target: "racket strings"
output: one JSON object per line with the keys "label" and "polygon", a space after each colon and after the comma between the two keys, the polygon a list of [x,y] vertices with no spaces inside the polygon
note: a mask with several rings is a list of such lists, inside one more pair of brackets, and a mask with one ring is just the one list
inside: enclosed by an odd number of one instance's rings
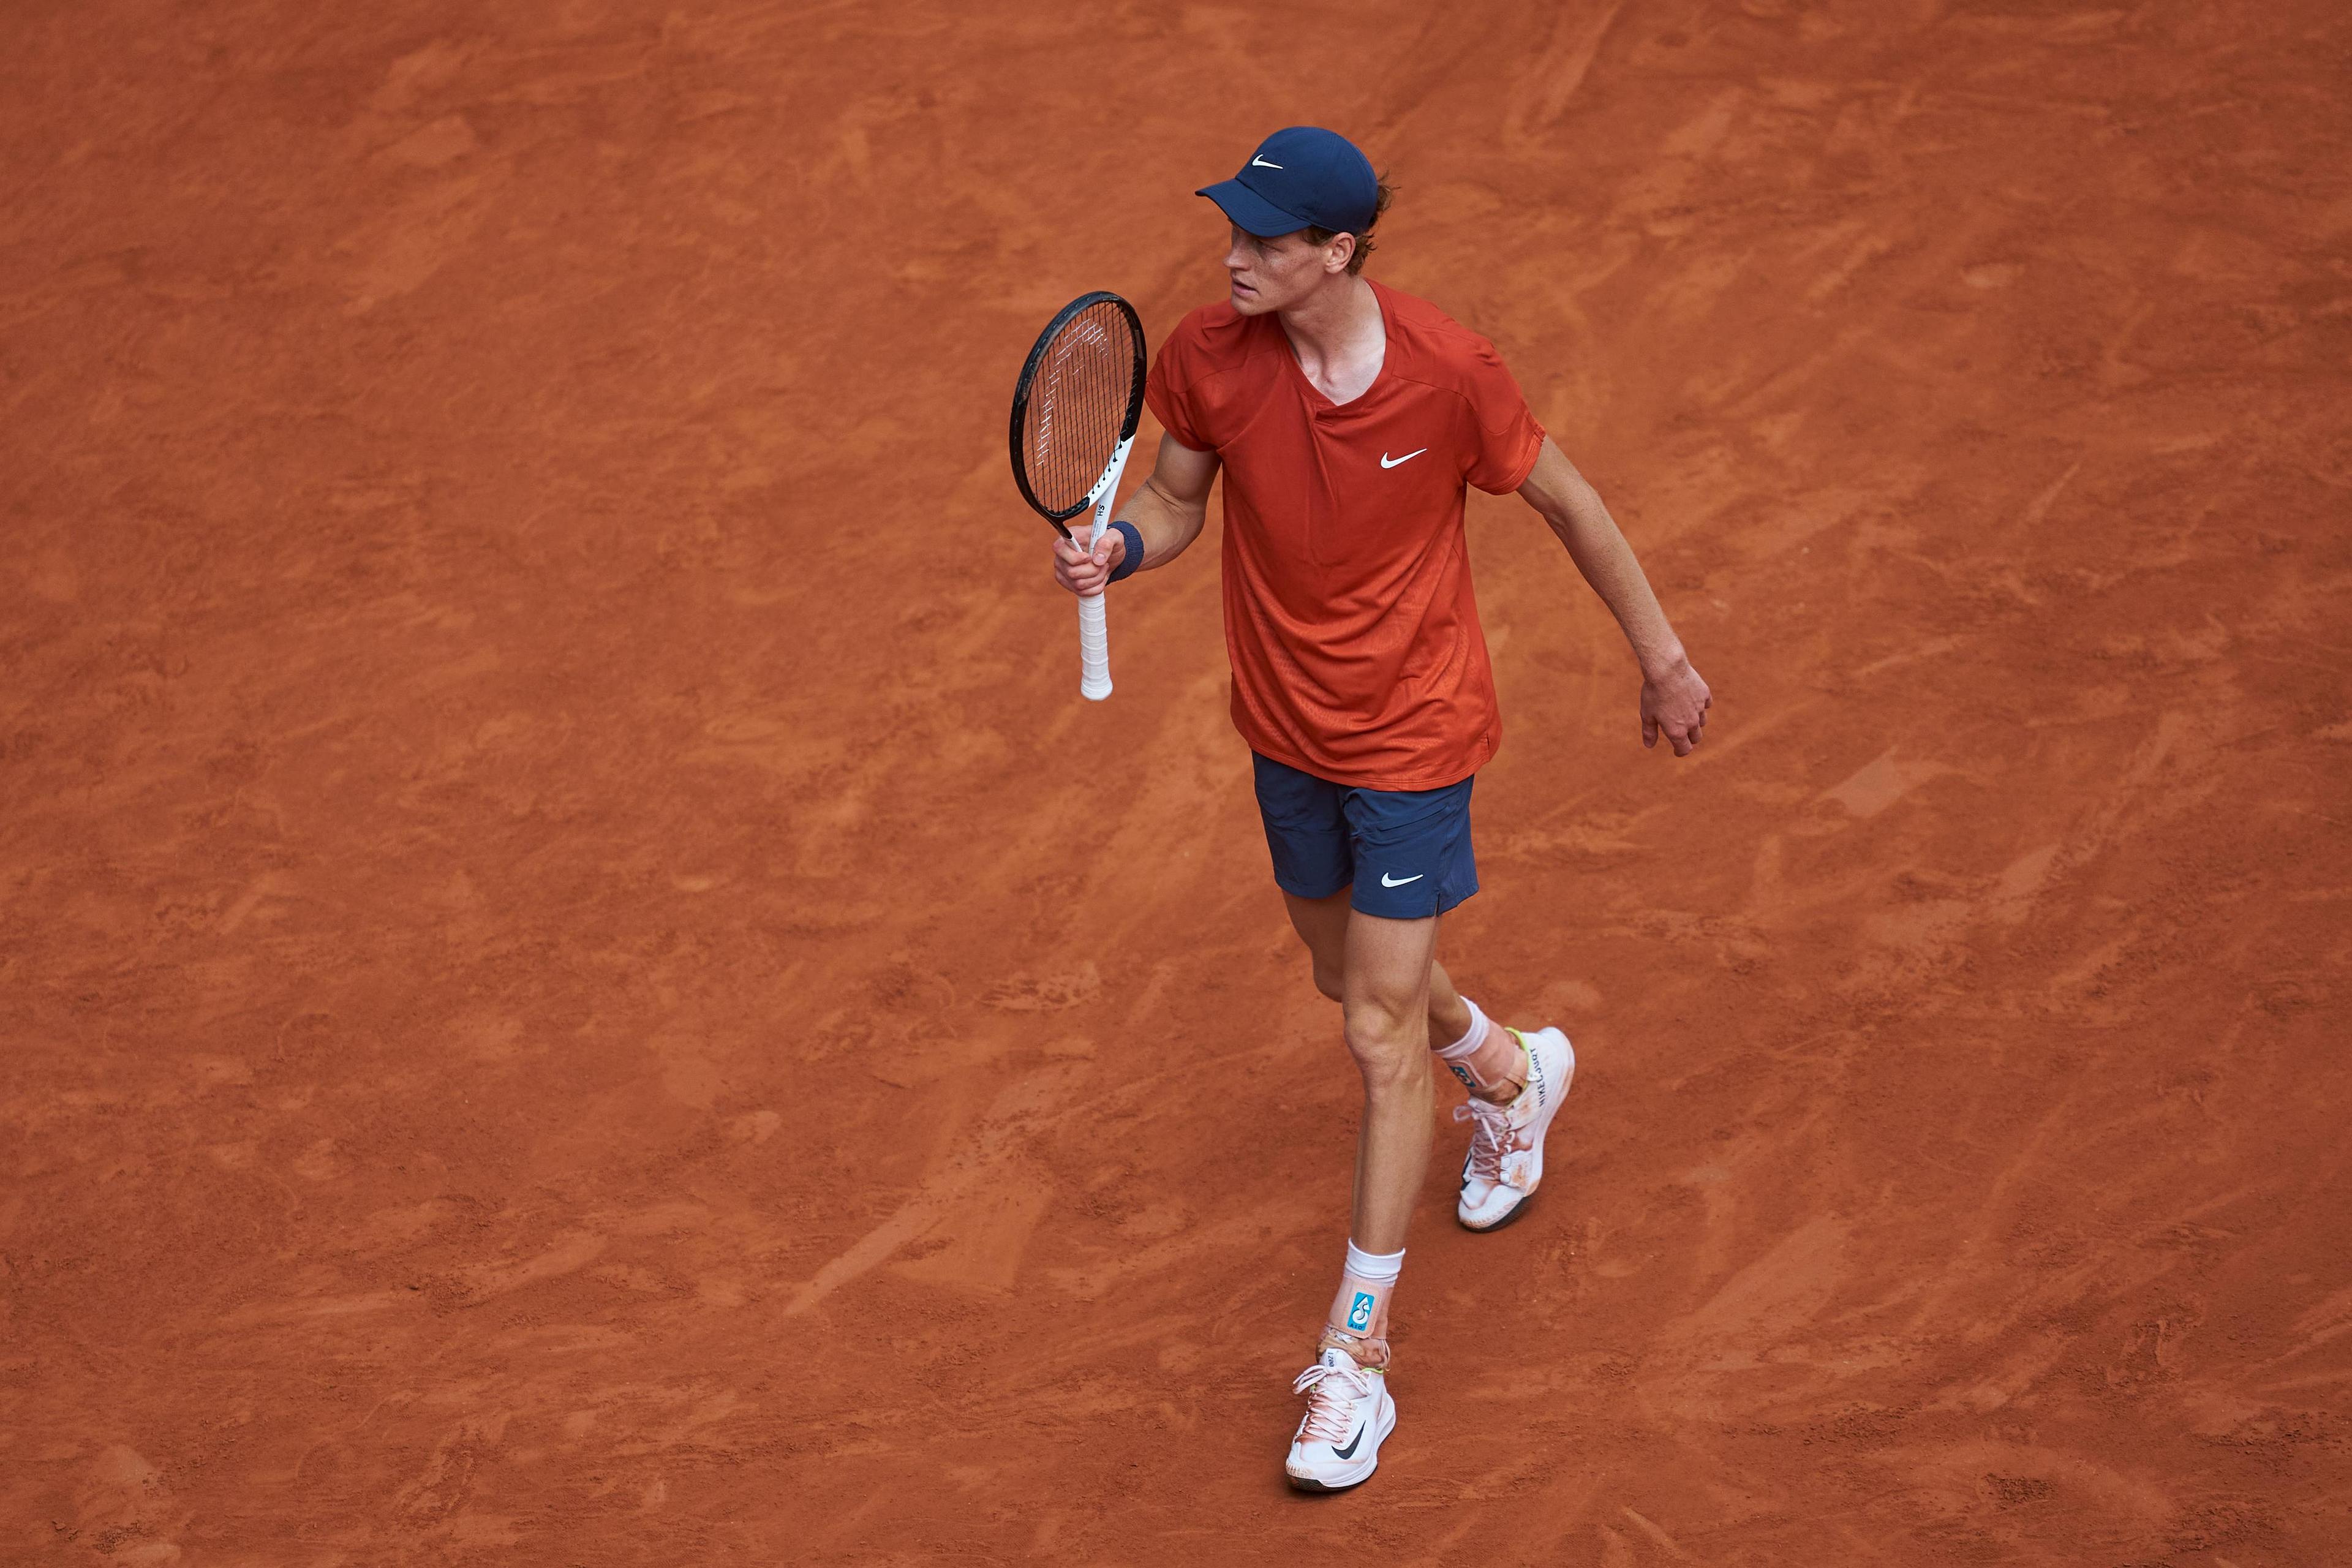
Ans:
{"label": "racket strings", "polygon": [[1083,310],[1067,321],[1046,346],[1030,394],[1023,447],[1024,467],[1035,499],[1049,510],[1060,512],[1079,507],[1100,478],[1118,443],[1132,391],[1136,363],[1133,335],[1118,305],[1107,300]]}

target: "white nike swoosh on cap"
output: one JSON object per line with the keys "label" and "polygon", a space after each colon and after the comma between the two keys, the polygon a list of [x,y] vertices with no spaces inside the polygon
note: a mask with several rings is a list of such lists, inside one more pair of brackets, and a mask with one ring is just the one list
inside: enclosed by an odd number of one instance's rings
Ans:
{"label": "white nike swoosh on cap", "polygon": [[1384,452],[1381,460],[1383,469],[1394,468],[1425,452],[1428,448],[1424,447],[1391,459]]}
{"label": "white nike swoosh on cap", "polygon": [[1284,166],[1263,159],[1262,157],[1254,155],[1252,162],[1252,166],[1260,166],[1283,170]]}

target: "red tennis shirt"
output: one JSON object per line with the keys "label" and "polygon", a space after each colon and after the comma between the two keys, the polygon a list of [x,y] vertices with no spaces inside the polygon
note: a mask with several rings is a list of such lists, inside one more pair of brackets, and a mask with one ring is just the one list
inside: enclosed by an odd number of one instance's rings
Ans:
{"label": "red tennis shirt", "polygon": [[1473,595],[1464,522],[1465,484],[1498,494],[1518,489],[1535,465],[1544,434],[1492,345],[1424,301],[1372,283],[1386,327],[1385,362],[1369,391],[1336,405],[1307,380],[1276,315],[1241,316],[1225,301],[1192,311],[1168,337],[1150,372],[1146,396],[1153,412],[1176,442],[1217,455],[1225,472],[1223,605],[1233,675],[1232,720],[1255,752],[1332,783],[1394,790],[1439,788],[1470,776],[1496,752],[1501,731],[1491,667]]}

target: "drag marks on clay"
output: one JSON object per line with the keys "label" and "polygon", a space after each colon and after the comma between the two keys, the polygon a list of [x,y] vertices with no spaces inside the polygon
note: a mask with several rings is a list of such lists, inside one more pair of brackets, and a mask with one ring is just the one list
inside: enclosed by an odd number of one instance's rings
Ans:
{"label": "drag marks on clay", "polygon": [[85,1469],[72,1500],[71,1524],[51,1519],[44,1527],[53,1544],[91,1552],[111,1562],[138,1565],[162,1565],[180,1561],[183,1552],[176,1540],[192,1523],[191,1511],[176,1499],[163,1473],[142,1454],[119,1442],[105,1447]]}
{"label": "drag marks on clay", "polygon": [[991,986],[981,998],[982,1005],[1002,1011],[1014,1013],[1040,1013],[1057,1012],[1093,1001],[1103,986],[1100,973],[1095,963],[1088,961],[1055,975],[1013,977]]}
{"label": "drag marks on clay", "polygon": [[577,1272],[603,1255],[608,1244],[606,1237],[577,1230],[562,1236],[531,1258],[509,1264],[478,1266],[460,1274],[458,1300],[464,1305],[476,1306],[536,1284]]}
{"label": "drag marks on clay", "polygon": [[1557,861],[1601,867],[1628,856],[1646,853],[1653,840],[1639,831],[1644,823],[1660,824],[1672,819],[1669,807],[1653,806],[1637,813],[1591,811],[1569,814],[1569,819],[1557,827],[1507,829],[1491,835],[1491,852],[1482,843],[1481,849],[1497,860]]}
{"label": "drag marks on clay", "polygon": [[1939,777],[1956,773],[1960,770],[1933,760],[1898,761],[1894,751],[1889,749],[1839,784],[1822,793],[1821,799],[1842,805],[1850,816],[1859,820],[1875,816],[1911,791]]}
{"label": "drag marks on clay", "polygon": [[472,1508],[479,1472],[500,1458],[501,1441],[513,1412],[497,1411],[465,1418],[439,1439],[422,1469],[394,1494],[394,1506],[405,1526],[442,1538],[457,1547],[510,1547],[523,1539],[512,1517],[479,1512]]}
{"label": "drag marks on clay", "polygon": [[336,248],[341,254],[356,258],[347,312],[360,316],[417,290],[466,252],[508,179],[503,171],[451,178],[408,197],[344,238]]}
{"label": "drag marks on clay", "polygon": [[1024,1157],[1021,1141],[1031,1128],[1046,1119],[1046,1108],[1057,1095],[1091,1076],[1085,1063],[1066,1063],[1032,1072],[1006,1087],[974,1134],[955,1145],[917,1193],[795,1289],[782,1308],[786,1317],[809,1313],[833,1293],[942,1228],[941,1246],[912,1262],[916,1278],[998,1290],[1009,1288],[1030,1235],[1043,1217],[1052,1189],[1042,1182],[1017,1179]]}
{"label": "drag marks on clay", "polygon": [[383,165],[427,169],[435,169],[474,152],[480,144],[471,123],[463,113],[449,113],[410,132],[376,154],[376,161]]}
{"label": "drag marks on clay", "polygon": [[2270,1368],[2304,1356],[2352,1331],[2352,1286],[2337,1290],[2300,1313],[2292,1325],[2300,1341],[2291,1349],[2266,1363]]}
{"label": "drag marks on clay", "polygon": [[1550,152],[1552,127],[1569,108],[1625,7],[1626,0],[1608,0],[1608,4],[1589,7],[1561,7],[1555,13],[1549,36],[1528,58],[1527,70],[1516,74],[1505,105],[1502,131],[1507,143],[1522,156]]}

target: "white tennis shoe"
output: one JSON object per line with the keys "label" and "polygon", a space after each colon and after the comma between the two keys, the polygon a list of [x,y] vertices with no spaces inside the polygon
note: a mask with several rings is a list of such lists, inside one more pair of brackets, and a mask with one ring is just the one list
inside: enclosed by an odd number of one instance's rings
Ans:
{"label": "white tennis shoe", "polygon": [[1555,1026],[1528,1034],[1508,1030],[1527,1050],[1529,1078],[1520,1092],[1507,1107],[1475,1099],[1454,1110],[1455,1120],[1472,1122],[1471,1144],[1463,1167],[1457,1217],[1463,1226],[1478,1231],[1494,1230],[1516,1217],[1542,1179],[1544,1138],[1570,1088],[1576,1062],[1567,1037]]}
{"label": "white tennis shoe", "polygon": [[1395,1408],[1381,1372],[1361,1367],[1345,1349],[1334,1347],[1322,1350],[1316,1362],[1298,1375],[1293,1390],[1307,1396],[1307,1408],[1289,1451],[1285,1468],[1291,1487],[1306,1491],[1338,1491],[1360,1485],[1375,1470],[1379,1448],[1395,1425]]}

